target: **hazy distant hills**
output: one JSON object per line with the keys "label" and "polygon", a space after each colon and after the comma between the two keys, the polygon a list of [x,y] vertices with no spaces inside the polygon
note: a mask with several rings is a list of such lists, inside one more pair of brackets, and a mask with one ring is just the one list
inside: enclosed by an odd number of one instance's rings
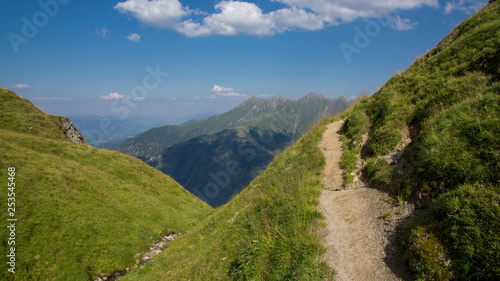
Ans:
{"label": "hazy distant hills", "polygon": [[[94,146],[98,146],[105,143],[118,141],[133,137],[152,128],[161,126],[170,122],[154,117],[129,117],[124,119],[114,116],[81,115],[79,116],[71,116],[69,117],[84,137]],[[205,113],[191,116],[189,121],[178,121],[179,123],[184,122],[180,125],[185,125],[193,122],[197,120],[204,119],[211,116],[216,115],[216,113]]]}
{"label": "hazy distant hills", "polygon": [[132,118],[122,119],[118,117],[108,116],[84,115],[86,116],[71,116],[70,119],[76,125],[79,130],[94,147],[104,143],[125,139],[136,135],[146,131],[156,126],[164,125],[155,120],[149,120],[142,118]]}
{"label": "hazy distant hills", "polygon": [[302,134],[311,124],[326,116],[341,112],[352,102],[345,97],[330,99],[318,94],[311,93],[294,101],[281,97],[269,99],[250,98],[230,111],[182,126],[169,125],[156,128],[126,140],[104,144],[99,147],[120,151],[143,160],[150,165],[171,176],[187,189],[211,205],[216,207],[225,203],[233,196],[239,192],[270,163],[276,153],[283,149]]}

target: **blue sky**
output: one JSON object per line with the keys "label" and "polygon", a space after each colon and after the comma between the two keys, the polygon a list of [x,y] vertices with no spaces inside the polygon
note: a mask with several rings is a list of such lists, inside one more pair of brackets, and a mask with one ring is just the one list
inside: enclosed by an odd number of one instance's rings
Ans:
{"label": "blue sky", "polygon": [[408,67],[416,58],[432,48],[455,26],[485,5],[487,1],[467,0],[377,0],[267,0],[251,1],[137,0],[109,1],[43,0],[37,1],[8,0],[0,2],[0,62],[0,86],[9,88],[31,101],[41,109],[53,114],[72,115],[156,116],[172,120],[207,112],[222,112],[228,110],[253,95],[263,98],[279,96],[295,99],[312,91],[333,98],[344,95],[349,97],[364,92],[371,95],[395,73]]}

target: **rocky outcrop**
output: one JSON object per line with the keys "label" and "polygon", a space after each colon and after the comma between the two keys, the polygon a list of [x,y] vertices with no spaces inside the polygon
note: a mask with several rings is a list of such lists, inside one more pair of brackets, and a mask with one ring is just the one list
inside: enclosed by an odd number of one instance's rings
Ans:
{"label": "rocky outcrop", "polygon": [[69,139],[78,145],[83,144],[88,144],[87,140],[83,137],[74,125],[70,120],[70,119],[63,117],[61,117],[60,121],[61,123],[63,132],[67,135]]}

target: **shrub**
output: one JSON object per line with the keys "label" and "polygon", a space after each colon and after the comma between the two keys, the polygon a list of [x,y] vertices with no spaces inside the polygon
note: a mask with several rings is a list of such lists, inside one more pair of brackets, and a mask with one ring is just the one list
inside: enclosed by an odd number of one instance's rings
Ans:
{"label": "shrub", "polygon": [[498,280],[500,276],[500,203],[499,188],[477,185],[464,185],[454,191],[442,195],[433,201],[429,211],[436,233],[446,248],[453,262],[453,268],[456,273],[456,277],[461,280]]}
{"label": "shrub", "polygon": [[371,158],[368,162],[365,168],[366,173],[371,183],[381,186],[388,186],[391,181],[391,175],[393,170],[384,158]]}
{"label": "shrub", "polygon": [[344,151],[342,157],[342,167],[347,171],[345,172],[349,171],[351,172],[356,169],[357,165],[357,161],[358,159],[356,154],[357,154],[355,150],[351,150],[346,146],[343,147]]}
{"label": "shrub", "polygon": [[408,247],[405,253],[405,258],[409,263],[412,269],[419,273],[417,275],[418,280],[435,280],[444,281],[451,280],[453,276],[451,269],[451,262],[445,253],[444,248],[439,241],[436,236],[425,227],[418,227],[414,228],[409,228],[406,239]]}
{"label": "shrub", "polygon": [[367,143],[367,150],[371,155],[375,156],[379,156],[387,154],[393,151],[399,142],[401,138],[401,131],[390,124],[386,126],[384,126],[374,130],[370,136]]}
{"label": "shrub", "polygon": [[445,193],[433,200],[428,211],[423,218],[415,221],[408,226],[405,237],[406,252],[405,256],[414,270],[416,270],[421,280],[448,280],[452,277],[458,280],[498,280],[500,276],[500,204],[499,187],[476,185],[463,185],[453,191]]}
{"label": "shrub", "polygon": [[354,142],[360,142],[362,139],[362,135],[366,133],[368,128],[368,122],[367,118],[363,113],[362,109],[358,106],[346,120],[343,125],[342,129],[342,133],[349,139],[350,139]]}

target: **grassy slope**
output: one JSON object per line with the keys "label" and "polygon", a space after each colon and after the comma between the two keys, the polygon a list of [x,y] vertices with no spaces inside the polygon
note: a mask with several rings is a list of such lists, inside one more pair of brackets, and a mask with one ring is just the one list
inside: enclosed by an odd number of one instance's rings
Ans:
{"label": "grassy slope", "polygon": [[166,250],[151,263],[143,268],[133,271],[120,280],[324,280],[333,274],[327,265],[320,260],[323,249],[318,231],[322,215],[316,210],[317,198],[321,189],[321,171],[325,160],[317,145],[325,128],[322,123],[314,128],[292,146],[276,157],[267,170],[253,181],[244,191],[227,204],[219,208],[192,231],[171,243]]}
{"label": "grassy slope", "polygon": [[[373,96],[357,104],[349,118],[351,125],[344,128],[345,137],[352,140],[370,124],[370,135],[367,145],[367,153],[373,158],[368,161],[366,172],[375,184],[392,186],[402,199],[417,193],[421,201],[429,204],[429,211],[424,219],[412,223],[408,229],[406,240],[408,259],[422,280],[447,280],[453,276],[461,280],[470,279],[498,280],[500,276],[500,203],[499,191],[500,157],[500,4],[494,1],[477,14],[460,25],[434,49],[420,58],[407,70],[394,76]],[[409,167],[391,167],[377,157],[394,151],[409,128],[413,142],[406,148],[403,158],[409,163]],[[360,117],[365,109],[369,118],[363,121]]]}
{"label": "grassy slope", "polygon": [[[135,254],[147,251],[151,243],[167,231],[185,231],[210,212],[210,207],[192,195],[167,176],[136,159],[116,152],[105,151],[83,145],[77,146],[61,135],[56,121],[61,119],[39,111],[28,101],[15,96],[12,92],[2,89],[0,95],[2,110],[0,114],[0,179],[7,185],[7,167],[16,167],[16,239],[17,269],[15,275],[6,274],[6,255],[0,256],[0,269],[7,280],[88,280],[96,274],[109,274],[115,270],[134,266],[136,262]],[[7,189],[0,193],[2,205],[1,220],[5,222],[7,218]],[[7,238],[9,234],[4,226],[0,233],[1,253],[7,253]],[[32,130],[26,129],[25,124],[33,126]],[[46,128],[38,131],[37,127]]]}
{"label": "grassy slope", "polygon": [[0,106],[0,129],[23,133],[48,139],[63,140],[67,140],[67,138],[63,132],[60,120],[61,116],[54,116],[41,111],[35,107],[28,100],[21,98],[11,91],[0,87],[0,97],[1,101]]}

